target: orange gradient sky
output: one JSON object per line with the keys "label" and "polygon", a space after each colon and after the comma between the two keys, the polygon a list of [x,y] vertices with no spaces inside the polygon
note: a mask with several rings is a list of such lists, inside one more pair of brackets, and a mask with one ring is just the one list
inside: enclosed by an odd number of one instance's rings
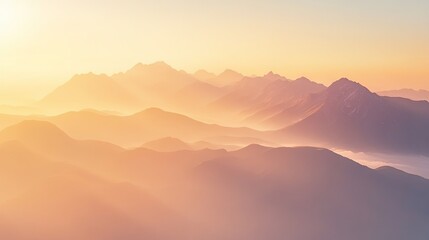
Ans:
{"label": "orange gradient sky", "polygon": [[128,69],[138,62],[149,63],[162,60],[176,68],[192,72],[202,68],[217,74],[227,67],[248,75],[265,73],[271,70],[291,78],[296,78],[303,75],[321,83],[328,84],[343,76],[360,82],[374,90],[401,88],[429,88],[429,1],[417,0],[342,1],[338,0],[316,1],[305,0],[301,1],[289,0],[247,1],[241,0],[175,1],[169,0],[147,1],[128,0],[118,1],[85,0],[0,0],[0,101],[13,98],[22,100],[41,97],[54,87],[64,82],[76,73],[94,72],[110,74]]}

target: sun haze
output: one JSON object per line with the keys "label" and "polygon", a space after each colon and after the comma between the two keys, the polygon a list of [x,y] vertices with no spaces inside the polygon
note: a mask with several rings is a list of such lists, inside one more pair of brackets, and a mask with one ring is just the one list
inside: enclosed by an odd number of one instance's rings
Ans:
{"label": "sun haze", "polygon": [[[292,78],[303,76],[328,84],[344,76],[363,83],[374,90],[387,90],[404,87],[429,88],[429,44],[429,2],[421,0],[401,1],[344,1],[332,0],[320,2],[310,1],[277,0],[261,1],[175,1],[170,0],[154,1],[135,1],[67,0],[57,1],[1,0],[0,17],[0,84],[9,88],[18,87],[21,95],[40,97],[53,87],[67,80],[76,73],[94,72],[111,74],[128,68],[138,62],[147,63],[162,60],[177,68],[192,72],[202,68],[217,73],[230,68],[247,75],[266,73],[271,70]],[[22,86],[32,90],[25,91]]]}

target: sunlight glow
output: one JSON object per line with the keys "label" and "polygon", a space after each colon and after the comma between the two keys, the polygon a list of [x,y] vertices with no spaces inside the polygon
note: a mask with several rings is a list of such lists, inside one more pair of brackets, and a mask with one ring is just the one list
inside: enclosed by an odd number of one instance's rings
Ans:
{"label": "sunlight glow", "polygon": [[16,18],[16,8],[13,4],[12,1],[11,1],[4,0],[0,1],[0,35],[4,35],[7,34],[13,29],[14,23],[17,19]]}

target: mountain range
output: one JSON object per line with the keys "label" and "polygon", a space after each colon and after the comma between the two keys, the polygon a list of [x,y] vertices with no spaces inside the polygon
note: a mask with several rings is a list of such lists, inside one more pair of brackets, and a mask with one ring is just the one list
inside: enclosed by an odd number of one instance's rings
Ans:
{"label": "mountain range", "polygon": [[[0,119],[0,124],[6,126],[25,119],[45,120],[56,124],[74,136],[83,139],[96,139],[127,147],[138,146],[146,142],[168,137],[177,138],[190,143],[201,141],[216,145],[243,145],[253,143],[264,143],[273,146],[277,144],[312,145],[356,151],[423,155],[428,156],[429,123],[429,103],[425,101],[415,101],[400,97],[385,97],[372,92],[363,86],[345,78],[336,81],[328,87],[303,77],[293,80],[271,72],[259,77],[247,77],[228,69],[219,75],[211,74],[203,70],[191,74],[177,70],[163,62],[157,62],[152,64],[137,64],[128,71],[110,76],[90,74],[77,75],[45,97],[38,106],[47,109],[56,109],[62,111],[55,117],[32,116],[28,117],[3,115]],[[81,109],[96,109],[105,113],[87,111]]]}
{"label": "mountain range", "polygon": [[187,142],[196,142],[203,141],[219,145],[238,145],[242,146],[256,142],[263,143],[267,143],[270,141],[262,139],[269,137],[263,132],[243,127],[226,127],[215,124],[210,124],[190,118],[184,115],[165,111],[158,108],[150,108],[131,115],[119,115],[109,114],[97,111],[85,110],[74,112],[70,112],[54,116],[28,116],[0,115],[0,129],[25,120],[37,120],[50,122],[60,127],[70,134],[74,137],[80,139],[94,139],[113,143],[125,147],[135,147],[140,146],[144,143],[162,138],[171,137],[180,139]]}

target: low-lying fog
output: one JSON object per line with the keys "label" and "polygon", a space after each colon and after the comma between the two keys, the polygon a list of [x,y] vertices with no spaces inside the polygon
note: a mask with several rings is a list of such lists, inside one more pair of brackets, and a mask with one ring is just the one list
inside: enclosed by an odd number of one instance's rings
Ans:
{"label": "low-lying fog", "polygon": [[429,157],[424,156],[408,155],[395,155],[375,153],[357,153],[349,151],[341,150],[333,150],[337,153],[369,167],[372,168],[377,168],[383,166],[391,166],[409,173],[418,175],[429,179]]}

